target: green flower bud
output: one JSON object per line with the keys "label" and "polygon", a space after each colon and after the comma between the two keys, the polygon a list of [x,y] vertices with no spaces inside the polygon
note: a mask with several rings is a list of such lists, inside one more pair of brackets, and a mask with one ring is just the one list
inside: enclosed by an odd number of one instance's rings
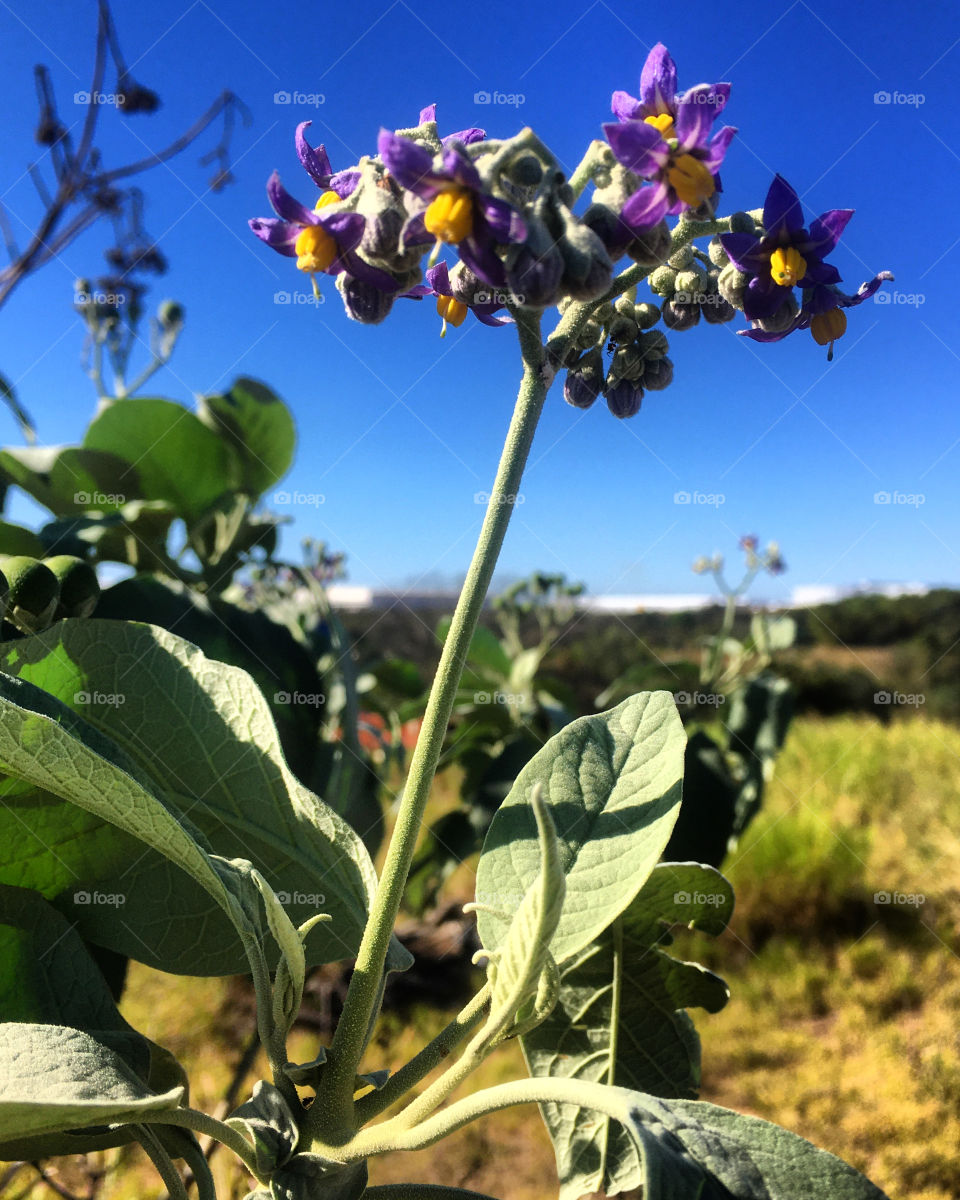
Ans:
{"label": "green flower bud", "polygon": [[638,326],[631,316],[623,316],[618,314],[611,323],[607,326],[606,333],[609,340],[619,345],[623,345],[633,342],[638,336]]}
{"label": "green flower bud", "polygon": [[627,245],[625,252],[632,260],[642,267],[653,268],[665,262],[672,244],[670,231],[664,220],[641,236],[636,238]]}
{"label": "green flower bud", "polygon": [[171,300],[164,300],[159,306],[157,312],[157,318],[161,326],[167,329],[183,325],[185,314],[183,306],[178,302]]}
{"label": "green flower bud", "polygon": [[792,293],[787,296],[782,304],[772,316],[757,322],[759,327],[766,332],[775,333],[784,332],[793,322],[799,311],[799,305]]}
{"label": "green flower bud", "polygon": [[688,243],[680,248],[667,259],[667,264],[677,270],[683,270],[690,266],[694,261],[694,250],[692,245]]}
{"label": "green flower bud", "polygon": [[644,372],[645,362],[641,349],[636,343],[618,347],[613,356],[608,376],[618,380],[625,379],[632,381],[638,381]]}
{"label": "green flower bud", "polygon": [[664,301],[661,312],[663,321],[667,328],[678,331],[685,331],[695,326],[700,321],[700,308],[699,304],[680,303],[675,300],[669,299]]}
{"label": "green flower bud", "polygon": [[641,381],[646,390],[662,390],[669,386],[673,380],[674,370],[672,360],[666,356],[655,360],[646,362]]}
{"label": "green flower bud", "polygon": [[59,601],[60,589],[58,579],[46,565],[34,558],[23,556],[13,556],[0,559],[0,568],[6,578],[8,586],[6,618],[24,633],[37,633],[48,626],[53,618]]}
{"label": "green flower bud", "polygon": [[580,300],[589,300],[597,298],[605,292],[610,285],[613,271],[613,264],[601,239],[590,229],[584,225],[567,209],[563,209],[560,214],[564,223],[564,231],[558,245],[564,262],[562,287],[566,294]]}
{"label": "green flower bud", "polygon": [[616,313],[622,316],[633,317],[634,313],[634,297],[629,293],[635,289],[630,289],[628,292],[621,295],[614,301],[613,306]]}
{"label": "green flower bud", "polygon": [[713,237],[708,245],[708,256],[710,260],[715,266],[722,267],[726,266],[730,260],[718,237]]}
{"label": "green flower bud", "polygon": [[585,322],[577,338],[577,344],[579,348],[585,350],[589,349],[597,344],[603,334],[603,329],[597,320],[591,318]]}
{"label": "green flower bud", "polygon": [[669,266],[663,265],[654,270],[648,278],[648,283],[651,291],[658,295],[665,297],[671,296],[675,289],[675,283],[677,272]]}
{"label": "green flower bud", "polygon": [[690,266],[678,272],[675,281],[675,293],[682,292],[692,296],[704,294],[708,285],[708,273],[702,265],[695,261]]}
{"label": "green flower bud", "polygon": [[89,616],[95,608],[100,596],[100,587],[95,570],[87,561],[70,555],[60,555],[44,559],[43,563],[56,577],[59,587],[59,603],[55,614],[57,618],[71,617],[80,618]]}
{"label": "green flower bud", "polygon": [[720,295],[736,309],[742,311],[745,292],[751,276],[739,270],[731,263],[721,270],[718,280],[718,290]]}
{"label": "green flower bud", "polygon": [[731,215],[729,219],[730,232],[755,234],[757,229],[756,223],[753,218],[749,213],[740,211]]}
{"label": "green flower bud", "polygon": [[669,351],[669,342],[663,330],[653,330],[640,335],[638,343],[645,359],[651,361],[662,357]]}
{"label": "green flower bud", "polygon": [[644,302],[634,306],[633,316],[640,330],[647,330],[656,325],[660,318],[660,310],[658,306],[648,302]]}

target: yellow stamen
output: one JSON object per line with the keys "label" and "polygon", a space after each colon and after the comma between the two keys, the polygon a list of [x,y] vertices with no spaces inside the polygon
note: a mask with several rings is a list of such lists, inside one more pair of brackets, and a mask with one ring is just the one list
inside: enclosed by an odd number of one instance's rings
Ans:
{"label": "yellow stamen", "polygon": [[314,211],[318,212],[332,204],[339,203],[341,198],[334,190],[329,190],[324,192],[316,202]]}
{"label": "yellow stamen", "polygon": [[473,199],[468,189],[453,187],[442,191],[427,207],[424,218],[425,228],[440,241],[455,244],[461,242],[473,231]]}
{"label": "yellow stamen", "polygon": [[659,131],[665,140],[675,138],[676,134],[673,117],[668,113],[664,113],[644,118],[645,123],[651,124]]}
{"label": "yellow stamen", "polygon": [[443,323],[440,336],[445,338],[447,325],[448,324],[458,327],[464,322],[468,312],[468,306],[450,296],[439,296],[437,300],[437,312],[443,319]]}
{"label": "yellow stamen", "polygon": [[302,271],[311,273],[324,271],[331,265],[337,254],[337,245],[335,239],[320,226],[307,226],[301,231],[296,240],[294,249],[297,255],[297,268]]}
{"label": "yellow stamen", "polygon": [[681,201],[691,208],[698,208],[715,193],[716,188],[713,177],[704,163],[691,155],[683,154],[672,161],[667,170],[667,179]]}
{"label": "yellow stamen", "polygon": [[807,266],[806,261],[794,247],[775,249],[770,256],[771,276],[776,284],[786,287],[793,287],[806,274]]}
{"label": "yellow stamen", "polygon": [[812,317],[810,324],[811,333],[818,345],[829,345],[828,361],[832,361],[833,351],[833,342],[845,333],[847,326],[847,317],[842,308],[835,307]]}

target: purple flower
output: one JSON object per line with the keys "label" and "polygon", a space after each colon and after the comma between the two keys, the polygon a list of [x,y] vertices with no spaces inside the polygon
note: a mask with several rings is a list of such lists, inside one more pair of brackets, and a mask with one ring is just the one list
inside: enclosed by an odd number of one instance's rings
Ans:
{"label": "purple flower", "polygon": [[277,218],[255,218],[249,221],[250,228],[264,242],[283,255],[297,258],[297,268],[311,274],[322,273],[336,275],[345,272],[354,278],[387,292],[398,290],[393,277],[363,261],[355,251],[364,234],[365,219],[361,214],[346,212],[325,213],[324,209],[339,202],[340,197],[333,191],[325,192],[314,211],[304,207],[283,188],[275,171],[267,183],[267,193]]}
{"label": "purple flower", "polygon": [[729,84],[701,84],[677,95],[675,66],[664,46],[657,45],[648,57],[641,79],[641,96],[638,101],[621,92],[614,93],[613,108],[620,121],[604,124],[604,131],[619,163],[649,183],[628,198],[620,215],[623,221],[636,235],[650,229],[667,215],[701,207],[721,188],[717,173],[736,129],[727,125],[710,137],[713,121],[725,105],[729,92]]}
{"label": "purple flower", "polygon": [[[469,127],[469,128],[447,135],[440,140],[445,147],[452,142],[459,142],[465,145],[484,140],[486,136],[486,131],[477,127]],[[421,110],[419,117],[419,124],[436,121],[436,104],[432,104]]]}
{"label": "purple flower", "polygon": [[342,199],[351,194],[356,187],[360,177],[360,170],[352,169],[334,173],[323,143],[316,150],[307,143],[304,131],[312,122],[306,121],[298,125],[295,135],[296,152],[301,163],[314,182],[323,190],[333,190]]}
{"label": "purple flower", "polygon": [[846,225],[853,214],[852,210],[830,210],[812,222],[809,231],[804,227],[800,200],[791,185],[778,174],[769,188],[763,211],[763,224],[766,232],[762,238],[746,233],[723,233],[720,238],[723,248],[736,268],[751,276],[744,298],[744,313],[750,321],[773,317],[795,285],[804,289],[840,282],[840,275],[836,268],[823,260],[835,247]]}
{"label": "purple flower", "polygon": [[800,199],[787,181],[777,174],[768,192],[763,213],[764,237],[743,233],[722,234],[720,240],[733,266],[751,277],[744,293],[743,312],[751,322],[772,318],[797,286],[802,290],[801,310],[786,329],[776,332],[755,328],[739,332],[759,342],[778,341],[798,329],[809,328],[818,344],[831,345],[846,329],[845,309],[859,304],[874,294],[884,281],[893,279],[891,272],[881,272],[851,296],[836,288],[841,279],[838,269],[823,259],[834,249],[854,210],[829,210],[804,227]]}
{"label": "purple flower", "polygon": [[447,323],[457,327],[463,323],[468,311],[472,311],[479,321],[488,326],[497,327],[512,323],[512,318],[492,316],[504,305],[492,295],[481,288],[465,296],[462,287],[454,291],[446,263],[441,262],[427,270],[426,277],[430,287],[423,293],[437,296],[437,310],[444,322],[441,336],[445,336]]}
{"label": "purple flower", "polygon": [[521,215],[504,201],[485,192],[477,169],[457,144],[445,146],[439,167],[428,150],[414,142],[384,129],[380,133],[378,145],[380,155],[388,170],[402,187],[426,203],[422,210],[410,217],[404,225],[402,240],[405,245],[425,244],[432,241],[456,244],[461,260],[480,278],[493,287],[501,286],[505,280],[503,263],[496,253],[496,247],[525,241],[526,227]]}
{"label": "purple flower", "polygon": [[[640,80],[640,95],[639,100],[622,91],[615,91],[612,98],[612,112],[622,122],[668,116],[675,122],[678,115],[677,71],[674,61],[663,43],[657,43],[650,52],[643,67]],[[729,98],[731,87],[730,83],[717,83],[712,85],[704,85],[708,90],[700,93],[700,103],[709,104],[714,120],[724,108]]]}

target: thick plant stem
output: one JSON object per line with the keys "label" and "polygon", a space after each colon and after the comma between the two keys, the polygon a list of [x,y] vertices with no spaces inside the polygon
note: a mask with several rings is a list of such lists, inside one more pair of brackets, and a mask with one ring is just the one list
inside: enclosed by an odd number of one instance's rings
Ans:
{"label": "thick plant stem", "polygon": [[500,552],[548,387],[537,315],[519,310],[515,312],[524,365],[524,374],[479,538],[442,652],[380,880],[363,937],[345,1003],[315,1103],[305,1116],[307,1137],[318,1137],[323,1122],[323,1138],[348,1139],[355,1130],[353,1100],[356,1072],[375,1013],[385,960],[466,657]]}

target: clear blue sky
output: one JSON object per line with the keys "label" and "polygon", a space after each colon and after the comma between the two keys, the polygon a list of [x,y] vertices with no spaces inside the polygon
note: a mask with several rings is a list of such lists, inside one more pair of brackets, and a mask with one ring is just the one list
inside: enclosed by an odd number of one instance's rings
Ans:
{"label": "clear blue sky", "polygon": [[[237,132],[233,187],[212,196],[194,150],[145,178],[148,226],[173,265],[151,297],[177,296],[188,308],[188,325],[174,360],[151,391],[185,401],[244,372],[268,381],[292,406],[301,432],[298,457],[285,488],[325,496],[322,506],[299,506],[287,549],[308,533],[347,551],[351,581],[389,584],[464,570],[483,514],[473,495],[488,488],[519,378],[514,333],[469,322],[442,341],[432,304],[400,302],[386,325],[366,328],[347,321],[330,280],[323,307],[275,305],[275,291],[304,289],[304,277],[248,234],[247,217],[270,214],[263,187],[272,168],[306,202],[316,194],[294,155],[294,125],[309,117],[339,170],[374,149],[378,128],[413,124],[422,105],[437,101],[442,132],[477,123],[502,136],[530,124],[570,169],[608,115],[612,90],[634,91],[649,46],[663,39],[678,61],[681,86],[730,79],[734,88],[725,119],[739,128],[722,172],[729,209],[759,206],[776,169],[800,191],[809,218],[832,206],[857,209],[834,259],[851,291],[881,268],[894,271],[893,302],[856,308],[832,366],[806,332],[767,348],[733,336],[741,322],[671,335],[676,382],[666,391],[648,395],[638,418],[617,423],[600,403],[585,414],[565,406],[558,386],[550,397],[502,561],[506,573],[562,569],[597,592],[707,590],[709,582],[689,574],[692,558],[718,549],[733,557],[739,533],[779,539],[791,571],[762,589],[774,599],[800,584],[849,584],[868,579],[957,583],[960,578],[957,280],[960,276],[960,235],[949,217],[960,188],[960,152],[956,100],[960,77],[960,10],[955,3],[778,3],[749,7],[434,3],[333,4],[169,1],[155,5],[116,4],[121,41],[138,78],[161,93],[164,107],[155,118],[104,119],[101,146],[112,166],[166,144],[225,86],[238,92],[254,114],[254,126]],[[107,230],[88,234],[18,291],[1,315],[0,370],[13,379],[47,443],[76,439],[93,410],[93,392],[78,365],[83,330],[71,307],[73,278],[100,270]],[[96,5],[11,1],[0,8],[0,38],[7,103],[0,131],[0,196],[19,232],[40,210],[23,168],[33,155],[32,64],[50,64],[67,122],[82,118],[72,93],[88,86]],[[723,505],[677,505],[677,491],[722,494]],[[274,103],[277,91],[323,94],[316,106]],[[877,505],[879,491],[923,495],[923,504]],[[523,104],[475,104],[475,92],[522,95]],[[922,96],[923,103],[876,103],[878,92]],[[0,412],[0,438],[18,441],[13,422]]]}

